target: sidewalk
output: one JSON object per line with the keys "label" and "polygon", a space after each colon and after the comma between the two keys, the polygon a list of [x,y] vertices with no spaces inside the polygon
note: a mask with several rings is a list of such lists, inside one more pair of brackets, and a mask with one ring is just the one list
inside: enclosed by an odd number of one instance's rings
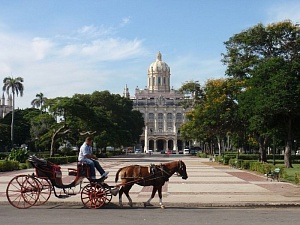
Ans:
{"label": "sidewalk", "polygon": [[[133,155],[125,157],[104,159],[99,160],[101,164],[109,174],[109,178],[105,181],[110,185],[115,185],[114,181],[116,172],[121,167],[134,164],[147,165],[151,163],[163,163],[168,161],[183,160],[187,167],[188,179],[184,180],[174,175],[170,179],[163,187],[163,203],[168,207],[221,207],[276,206],[300,206],[300,186],[295,185],[284,182],[271,181],[267,181],[265,177],[249,172],[232,168],[208,161],[208,159],[203,159],[195,157],[180,155],[171,155],[167,157],[163,155],[154,155],[150,156],[138,155],[140,156]],[[25,170],[0,173],[0,204],[9,204],[7,200],[5,191],[8,183],[14,176],[21,174],[30,174],[34,172],[33,168]],[[129,193],[136,207],[142,206],[142,203],[149,199],[153,187],[145,187],[134,185]],[[80,193],[65,199],[58,199],[52,194],[47,204],[81,204]],[[62,166],[63,178],[64,183],[70,183],[74,177],[67,176],[67,168],[76,168],[76,163]],[[118,205],[118,195],[111,200],[112,205]],[[158,195],[152,201],[153,205],[158,206]],[[124,207],[127,207],[127,198],[123,194],[123,201]],[[79,187],[75,187],[75,193],[80,191]]]}

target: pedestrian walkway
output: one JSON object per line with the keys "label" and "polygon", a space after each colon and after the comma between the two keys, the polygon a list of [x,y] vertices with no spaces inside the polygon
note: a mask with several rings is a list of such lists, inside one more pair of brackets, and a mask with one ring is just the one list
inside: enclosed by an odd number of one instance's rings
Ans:
{"label": "pedestrian walkway", "polygon": [[[168,156],[162,155],[154,155],[150,156],[142,155],[132,155],[115,158],[101,159],[100,163],[106,171],[109,171],[109,176],[106,182],[110,185],[115,185],[115,175],[118,169],[125,166],[134,164],[145,165],[152,163],[160,164],[165,162],[178,160],[180,159],[184,161],[187,167],[188,179],[184,180],[175,175],[171,177],[169,181],[163,186],[163,201],[166,206],[191,207],[249,206],[291,206],[300,205],[300,187],[286,182],[267,181],[266,177],[242,170],[235,169],[212,162],[207,159],[203,159],[196,157],[181,155],[172,155]],[[0,183],[0,200],[1,204],[8,204],[5,193],[8,182],[15,176],[21,174],[30,174],[34,172],[33,168],[25,170],[0,173],[1,178]],[[149,199],[153,187],[145,187],[134,185],[131,190],[130,194],[133,201],[137,206],[141,206],[143,202]],[[58,199],[52,194],[48,202],[54,204],[81,204],[80,194],[64,199]],[[64,183],[70,183],[74,177],[68,176],[67,169],[76,167],[75,163],[62,166],[63,178]],[[118,204],[118,196],[112,198],[112,204]],[[158,206],[158,197],[156,196],[151,203]],[[123,201],[124,207],[128,199],[123,194]],[[79,187],[76,187],[75,192],[80,192]]]}

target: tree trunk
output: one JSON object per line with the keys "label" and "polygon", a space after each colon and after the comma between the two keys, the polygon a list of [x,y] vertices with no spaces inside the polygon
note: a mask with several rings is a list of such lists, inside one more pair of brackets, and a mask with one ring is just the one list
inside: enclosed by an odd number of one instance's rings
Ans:
{"label": "tree trunk", "polygon": [[15,103],[15,95],[13,91],[12,94],[13,92],[13,97],[12,101],[13,99],[12,106],[12,113],[11,128],[11,140],[12,148],[14,148],[14,119]]}
{"label": "tree trunk", "polygon": [[219,155],[221,155],[221,140],[220,136],[217,136],[217,140],[219,152]]}
{"label": "tree trunk", "polygon": [[56,138],[60,131],[65,128],[65,123],[64,125],[56,130],[56,131],[54,130],[51,140],[50,156],[51,157],[55,156],[54,155],[54,146]]}
{"label": "tree trunk", "polygon": [[258,141],[259,145],[259,161],[262,162],[267,162],[266,150],[266,146],[267,138],[264,138],[260,136]]}
{"label": "tree trunk", "polygon": [[290,116],[288,119],[288,127],[287,134],[288,132],[287,139],[287,140],[285,148],[284,159],[285,167],[288,168],[294,168],[292,167],[291,158],[292,142],[292,120]]}

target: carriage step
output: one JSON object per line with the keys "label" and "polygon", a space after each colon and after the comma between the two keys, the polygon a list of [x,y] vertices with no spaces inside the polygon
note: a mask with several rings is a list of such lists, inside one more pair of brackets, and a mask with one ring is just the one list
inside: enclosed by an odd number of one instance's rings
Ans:
{"label": "carriage step", "polygon": [[68,175],[71,176],[77,176],[77,171],[73,170],[75,171],[69,171]]}
{"label": "carriage step", "polygon": [[59,195],[56,197],[61,198],[67,198],[71,196],[69,195]]}

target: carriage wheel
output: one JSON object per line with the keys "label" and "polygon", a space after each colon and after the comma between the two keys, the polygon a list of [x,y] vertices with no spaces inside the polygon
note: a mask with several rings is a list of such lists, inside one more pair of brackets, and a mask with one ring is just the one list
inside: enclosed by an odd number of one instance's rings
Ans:
{"label": "carriage wheel", "polygon": [[98,208],[102,207],[105,203],[106,199],[106,191],[98,184],[87,184],[83,189],[81,193],[81,199],[83,204],[88,208]]}
{"label": "carriage wheel", "polygon": [[36,203],[35,202],[35,206],[38,206],[43,204],[47,202],[50,197],[52,189],[52,186],[49,180],[40,178],[35,178],[39,186],[40,192],[39,197]]}
{"label": "carriage wheel", "polygon": [[38,200],[40,191],[39,186],[37,182],[33,177],[26,175],[21,175],[14,177],[9,183],[6,190],[6,195],[8,200],[11,205],[17,208],[22,209],[28,208],[34,205],[37,201]]}
{"label": "carriage wheel", "polygon": [[102,197],[106,198],[105,199],[105,204],[111,203],[110,202],[112,199],[112,193],[111,193],[109,188],[105,187],[104,190],[106,193],[106,195]]}

